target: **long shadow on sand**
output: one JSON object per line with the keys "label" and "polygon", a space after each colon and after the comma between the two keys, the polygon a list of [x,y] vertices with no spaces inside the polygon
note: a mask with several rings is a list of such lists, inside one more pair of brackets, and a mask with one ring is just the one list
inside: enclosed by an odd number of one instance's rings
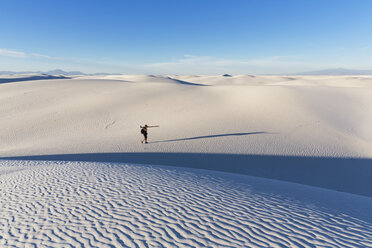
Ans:
{"label": "long shadow on sand", "polygon": [[239,133],[221,134],[215,135],[201,136],[185,138],[175,139],[166,140],[149,142],[150,144],[153,143],[159,143],[170,142],[183,141],[200,139],[213,138],[223,137],[230,136],[241,136],[259,134],[264,134],[267,132],[252,132],[248,133]]}
{"label": "long shadow on sand", "polygon": [[292,182],[320,187],[350,193],[372,197],[372,159],[348,158],[312,157],[290,156],[260,155],[228,154],[183,153],[88,153],[86,154],[65,154],[43,155],[11,157],[3,157],[0,159],[17,160],[36,160],[67,161],[83,161],[116,162],[160,165],[164,165],[222,171],[226,172],[242,174]]}

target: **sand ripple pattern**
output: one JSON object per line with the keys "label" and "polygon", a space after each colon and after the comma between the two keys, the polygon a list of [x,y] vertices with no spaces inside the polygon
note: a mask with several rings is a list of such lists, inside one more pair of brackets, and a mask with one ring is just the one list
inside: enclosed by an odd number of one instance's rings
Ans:
{"label": "sand ripple pattern", "polygon": [[[197,170],[157,166],[78,162],[0,161],[0,247],[372,247],[372,223],[345,214],[313,206],[309,206],[297,200],[256,189],[250,177]],[[272,186],[275,187],[275,182],[271,181]]]}

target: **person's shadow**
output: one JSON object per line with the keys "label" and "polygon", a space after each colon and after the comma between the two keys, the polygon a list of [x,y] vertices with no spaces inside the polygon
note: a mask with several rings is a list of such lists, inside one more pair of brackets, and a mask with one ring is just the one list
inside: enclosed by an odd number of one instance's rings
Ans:
{"label": "person's shadow", "polygon": [[159,143],[172,142],[183,141],[201,139],[214,138],[230,136],[242,136],[260,134],[264,134],[267,132],[251,132],[247,133],[238,133],[220,134],[203,136],[191,137],[187,138],[173,139],[157,141],[149,142],[150,143]]}

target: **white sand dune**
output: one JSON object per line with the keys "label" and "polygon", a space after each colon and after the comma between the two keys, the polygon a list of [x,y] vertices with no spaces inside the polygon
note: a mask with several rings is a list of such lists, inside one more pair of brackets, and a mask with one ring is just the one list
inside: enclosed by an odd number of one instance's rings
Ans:
{"label": "white sand dune", "polygon": [[[0,78],[0,159],[0,185],[0,246],[11,247],[33,246],[48,247],[226,247],[372,247],[372,184],[370,177],[372,170],[372,76],[199,76],[113,75],[109,76],[89,76],[66,79],[57,78]],[[140,144],[139,124],[161,125],[149,131],[149,144]],[[209,169],[205,171],[187,168],[162,167],[155,164]],[[28,161],[33,159],[52,160],[65,160],[64,162]],[[281,181],[250,177],[248,175],[277,179]],[[240,175],[211,171],[213,170],[246,174]],[[97,161],[126,162],[122,163],[98,163]],[[299,185],[307,184],[332,190]],[[131,165],[130,163],[153,164],[149,165]],[[78,160],[96,162],[71,162]]]}
{"label": "white sand dune", "polygon": [[[322,171],[304,168],[302,160],[295,159],[313,157],[370,159],[372,155],[372,101],[372,76],[259,76],[241,75],[228,77],[220,76],[167,76],[145,75],[112,75],[108,76],[89,76],[70,79],[24,81],[0,84],[0,111],[2,118],[0,125],[0,157],[8,157],[61,154],[138,153],[137,158],[120,162],[178,165],[180,160],[171,160],[170,153],[231,154],[262,156],[260,160],[239,160],[239,167],[261,166],[261,172],[251,170],[245,174],[303,183],[353,193],[372,196],[372,187],[365,187],[366,176],[372,172],[366,161],[344,160],[329,164],[312,161],[315,165],[324,167]],[[277,156],[279,161],[282,156],[295,156],[287,166],[281,162],[280,169],[290,172],[279,177],[277,171],[268,166],[264,156]],[[149,131],[149,144],[142,146],[139,125],[161,125]],[[150,153],[164,155],[167,159],[158,160],[142,159]],[[218,164],[220,170],[231,171],[228,164]],[[335,170],[336,163],[347,161],[346,165]],[[207,164],[196,159],[192,164]],[[276,163],[271,159],[270,166]]]}
{"label": "white sand dune", "polygon": [[278,181],[224,173],[182,168],[107,163],[18,161],[0,161],[0,247],[23,247],[27,245],[41,247],[372,247],[372,198],[370,198]]}
{"label": "white sand dune", "polygon": [[[45,80],[0,84],[0,111],[2,118],[0,125],[0,154],[4,156],[67,153],[118,152],[185,152],[296,155],[303,156],[355,157],[372,157],[372,151],[372,103],[372,76],[346,77],[304,76],[290,77],[268,76],[240,76],[228,77],[218,76],[176,77],[132,75],[128,76],[119,76],[85,77],[62,80]],[[149,140],[154,142],[145,146],[140,144],[139,124],[160,124],[158,129],[150,130]]]}

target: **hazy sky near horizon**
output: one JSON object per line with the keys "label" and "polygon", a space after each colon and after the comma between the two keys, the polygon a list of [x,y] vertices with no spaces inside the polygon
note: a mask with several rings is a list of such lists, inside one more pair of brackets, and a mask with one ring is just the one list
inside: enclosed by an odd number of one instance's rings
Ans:
{"label": "hazy sky near horizon", "polygon": [[67,70],[79,70],[87,73],[102,72],[117,73],[172,74],[263,74],[288,73],[339,67],[355,69],[372,69],[372,1],[368,0],[176,0],[143,0],[139,1],[115,0],[100,1],[96,0],[0,0],[0,70],[25,71],[60,69]]}

